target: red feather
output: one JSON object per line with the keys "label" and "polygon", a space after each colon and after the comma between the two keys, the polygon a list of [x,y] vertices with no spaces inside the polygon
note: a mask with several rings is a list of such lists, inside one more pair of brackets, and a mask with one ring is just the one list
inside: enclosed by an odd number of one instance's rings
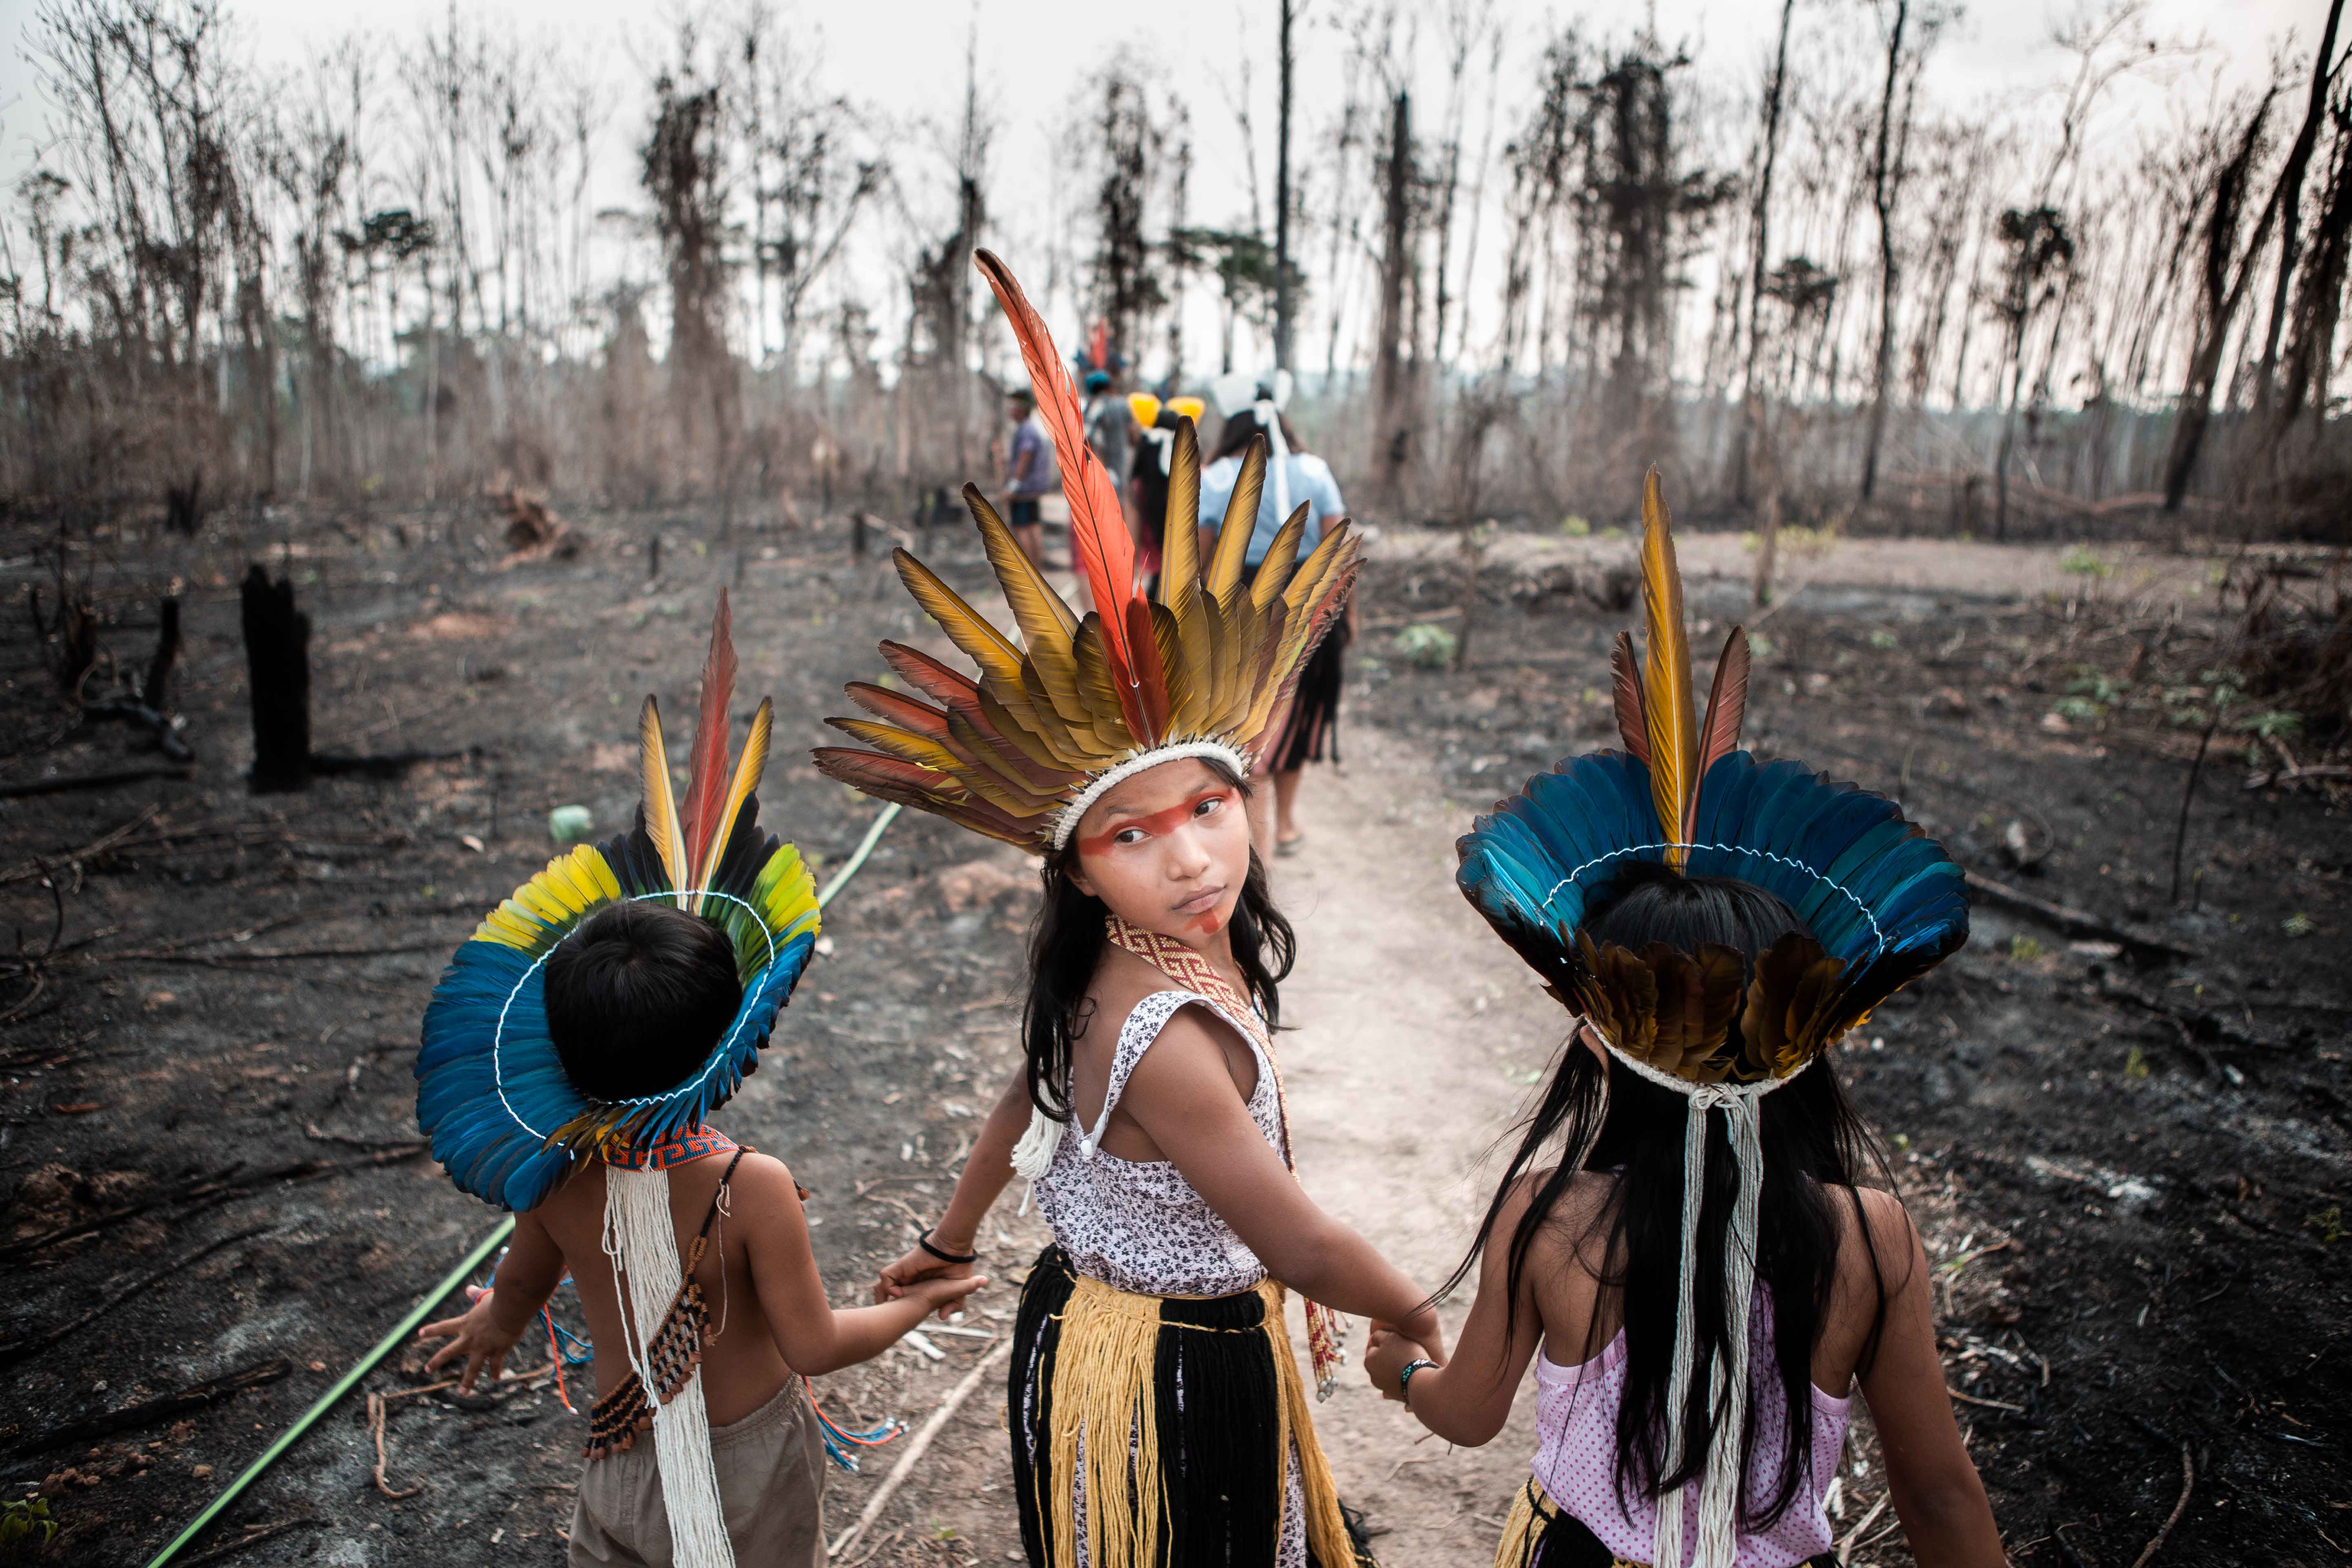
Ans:
{"label": "red feather", "polygon": [[1646,765],[1650,759],[1643,687],[1629,633],[1621,631],[1615,638],[1611,658],[1615,719],[1628,752]]}
{"label": "red feather", "polygon": [[1073,552],[1086,574],[1097,609],[1102,610],[1106,654],[1123,691],[1137,676],[1126,605],[1138,599],[1133,543],[1114,483],[1086,441],[1082,405],[1045,324],[1002,259],[984,248],[975,251],[975,262],[988,280],[1019,340],[1039,412],[1055,441],[1065,496],[1068,505]]}
{"label": "red feather", "polygon": [[711,639],[701,678],[700,701],[686,793],[680,803],[680,819],[687,849],[686,863],[690,868],[703,867],[711,837],[725,826],[717,820],[724,806],[728,783],[729,706],[739,665],[731,643],[730,617],[727,593],[722,587],[712,626]]}
{"label": "red feather", "polygon": [[1151,614],[1153,606],[1139,595],[1127,603],[1127,640],[1135,656],[1134,685],[1120,694],[1131,732],[1147,748],[1166,741],[1170,712],[1169,696]]}
{"label": "red feather", "polygon": [[1728,635],[1717,667],[1701,730],[1698,770],[1682,830],[1686,840],[1695,831],[1699,784],[1717,761],[1738,748],[1748,689],[1750,659],[1748,639],[1742,626],[1735,626]]}

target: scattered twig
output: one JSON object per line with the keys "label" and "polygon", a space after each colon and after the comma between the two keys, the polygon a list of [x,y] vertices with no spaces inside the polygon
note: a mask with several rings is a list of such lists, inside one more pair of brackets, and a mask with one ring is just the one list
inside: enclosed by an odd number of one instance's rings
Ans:
{"label": "scattered twig", "polygon": [[2080,909],[2046,900],[1970,870],[1964,872],[1966,885],[1983,900],[2043,922],[2071,938],[2114,942],[2137,956],[2165,959],[2187,959],[2196,956],[2192,951],[2158,938],[2115,925]]}
{"label": "scattered twig", "polygon": [[337,1161],[302,1161],[247,1174],[236,1174],[242,1168],[234,1164],[207,1178],[179,1184],[164,1192],[77,1223],[0,1246],[0,1261],[5,1261],[57,1243],[96,1232],[153,1209],[187,1202],[215,1203],[240,1192],[280,1182],[306,1182],[348,1171],[386,1164],[424,1153],[428,1144],[421,1140],[408,1145]]}
{"label": "scattered twig", "polygon": [[234,1396],[237,1393],[286,1377],[292,1368],[284,1358],[271,1358],[219,1377],[194,1384],[176,1393],[54,1427],[12,1445],[10,1453],[20,1455],[135,1429],[194,1412]]}
{"label": "scattered twig", "polygon": [[2024,1408],[2021,1405],[2005,1402],[1979,1397],[1948,1386],[1947,1393],[1952,1398],[1972,1405],[1992,1408],[2017,1414],[2024,1414]]}
{"label": "scattered twig", "polygon": [[833,1542],[826,1554],[836,1559],[869,1528],[928,1449],[939,1433],[974,1390],[1008,1355],[1013,1342],[1009,1334],[971,1369],[915,1434],[896,1465],[869,1499],[856,1522]]}
{"label": "scattered twig", "polygon": [[199,1564],[219,1562],[288,1531],[318,1525],[323,1522],[311,1515],[252,1527],[242,1536],[197,1554],[179,1560],[184,1568],[196,1568]]}
{"label": "scattered twig", "polygon": [[187,780],[193,776],[193,770],[185,766],[150,766],[0,785],[0,799],[25,798],[56,794],[103,789],[157,779]]}
{"label": "scattered twig", "polygon": [[366,1397],[367,1418],[376,1457],[372,1474],[373,1481],[380,1493],[388,1500],[397,1501],[416,1496],[425,1489],[423,1479],[407,1489],[394,1489],[386,1479],[385,1415],[386,1407],[383,1395],[371,1392]]}
{"label": "scattered twig", "polygon": [[228,1247],[257,1236],[269,1228],[267,1225],[255,1226],[210,1243],[127,1286],[58,1328],[41,1335],[25,1338],[0,1347],[0,1365],[11,1364],[57,1343],[109,1311],[164,1279]]}
{"label": "scattered twig", "polygon": [[445,951],[449,944],[444,940],[432,940],[373,947],[328,947],[285,950],[262,950],[217,954],[187,953],[166,949],[119,950],[91,956],[97,961],[186,964],[234,970],[266,962],[330,958],[361,958]]}
{"label": "scattered twig", "polygon": [[2251,773],[2245,782],[2244,789],[2251,792],[2278,784],[2288,784],[2305,782],[2352,780],[2352,765],[2336,764],[2321,764],[2310,766],[2285,767],[2276,771]]}
{"label": "scattered twig", "polygon": [[2211,711],[2186,780],[2178,816],[2171,856],[2171,878],[2168,902],[2178,905],[2181,881],[2183,852],[2191,805],[2200,774],[2225,706],[2217,689]]}
{"label": "scattered twig", "polygon": [[2176,1004],[2158,994],[2150,994],[2103,972],[2095,976],[2099,995],[2103,1000],[2124,1003],[2173,1022],[2193,1037],[2217,1041],[2250,1048],[2270,1050],[2280,1048],[2276,1043],[2254,1035],[2213,1010]]}
{"label": "scattered twig", "polygon": [[1886,1508],[1892,1492],[1884,1494],[1839,1543],[1836,1549],[1837,1559],[1842,1565],[1850,1563],[1852,1555],[1863,1534]]}
{"label": "scattered twig", "polygon": [[2182,1487],[2178,1500],[2164,1523],[2133,1563],[2131,1568],[2145,1568],[2156,1556],[2184,1513],[2193,1489],[2194,1474],[2189,1445],[2184,1441],[2181,1449]]}

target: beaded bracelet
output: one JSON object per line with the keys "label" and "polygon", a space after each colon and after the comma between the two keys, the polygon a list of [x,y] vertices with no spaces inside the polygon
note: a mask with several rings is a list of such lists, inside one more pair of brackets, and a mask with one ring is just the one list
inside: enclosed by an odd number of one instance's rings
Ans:
{"label": "beaded bracelet", "polygon": [[1435,1367],[1438,1363],[1426,1358],[1412,1360],[1402,1370],[1400,1375],[1400,1400],[1410,1411],[1409,1386],[1412,1376],[1421,1369]]}

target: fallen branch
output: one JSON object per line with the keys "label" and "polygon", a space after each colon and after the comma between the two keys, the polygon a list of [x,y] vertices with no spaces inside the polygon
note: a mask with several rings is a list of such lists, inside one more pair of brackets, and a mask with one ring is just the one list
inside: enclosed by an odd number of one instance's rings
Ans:
{"label": "fallen branch", "polygon": [[12,1455],[21,1455],[151,1426],[163,1420],[177,1417],[233,1397],[236,1394],[286,1377],[292,1368],[284,1358],[271,1358],[219,1377],[194,1384],[173,1394],[51,1428],[11,1447]]}
{"label": "fallen branch", "polygon": [[156,1208],[186,1202],[216,1203],[243,1191],[280,1182],[292,1183],[310,1181],[352,1170],[383,1165],[424,1153],[428,1144],[420,1141],[406,1146],[338,1161],[302,1161],[245,1175],[236,1174],[242,1167],[233,1164],[212,1176],[184,1183],[159,1194],[83,1221],[0,1246],[0,1261],[8,1260],[47,1246],[96,1232]]}
{"label": "fallen branch", "polygon": [[1884,1494],[1836,1547],[1837,1560],[1842,1565],[1849,1563],[1853,1552],[1862,1535],[1886,1508],[1891,1498],[1891,1492]]}
{"label": "fallen branch", "polygon": [[869,1499],[856,1522],[832,1543],[827,1552],[828,1558],[839,1557],[879,1516],[883,1509],[913,1469],[940,1431],[972,1392],[1009,1354],[1013,1342],[1009,1335],[974,1366],[919,1429],[891,1471]]}
{"label": "fallen branch", "polygon": [[2080,909],[2049,901],[1970,870],[1964,872],[1966,885],[1981,900],[2046,924],[2073,939],[2115,942],[2128,952],[2156,959],[2188,959],[2196,956],[2192,951],[2163,940],[2107,922]]}
{"label": "fallen branch", "polygon": [[121,950],[91,955],[91,962],[134,962],[147,963],[178,963],[233,970],[266,962],[330,958],[359,958],[446,951],[449,945],[446,940],[434,940],[374,947],[329,947],[286,950],[263,950],[213,955],[183,952],[167,949]]}
{"label": "fallen branch", "polygon": [[64,793],[102,789],[155,779],[188,780],[194,770],[184,766],[150,766],[11,784],[0,785],[0,799],[24,798]]}
{"label": "fallen branch", "polygon": [[319,1525],[322,1521],[310,1515],[253,1527],[242,1536],[194,1556],[180,1560],[183,1568],[196,1568],[200,1564],[222,1561],[275,1536],[291,1530]]}
{"label": "fallen branch", "polygon": [[367,1419],[376,1455],[372,1475],[376,1488],[383,1496],[391,1500],[398,1501],[419,1495],[425,1489],[423,1480],[404,1489],[394,1489],[386,1479],[385,1419],[386,1408],[383,1395],[371,1392],[366,1397]]}
{"label": "fallen branch", "polygon": [[2334,764],[2286,767],[2272,772],[2258,772],[2250,773],[2243,787],[2250,792],[2278,784],[2287,784],[2307,781],[2333,781],[2352,780],[2352,765]]}
{"label": "fallen branch", "polygon": [[148,1275],[101,1301],[72,1320],[45,1334],[17,1340],[0,1347],[0,1366],[11,1364],[58,1342],[93,1321],[167,1278],[188,1268],[224,1248],[258,1235],[269,1228],[265,1224],[215,1241]]}
{"label": "fallen branch", "polygon": [[2189,1446],[2184,1441],[2181,1451],[2182,1486],[2179,1499],[2161,1528],[2135,1561],[2131,1568],[2145,1568],[2155,1557],[2184,1513],[2192,1491],[2194,1476]]}
{"label": "fallen branch", "polygon": [[1951,1398],[1972,1405],[1992,1408],[2017,1414],[2025,1414],[2022,1405],[1972,1395],[1952,1388],[1947,1385],[1947,1393]]}
{"label": "fallen branch", "polygon": [[2250,1048],[2273,1050],[2280,1048],[2276,1043],[2261,1037],[2211,1010],[2178,1004],[2119,980],[2102,970],[2095,975],[2098,995],[2104,1000],[2124,1003],[2171,1021],[2191,1039],[2217,1041]]}

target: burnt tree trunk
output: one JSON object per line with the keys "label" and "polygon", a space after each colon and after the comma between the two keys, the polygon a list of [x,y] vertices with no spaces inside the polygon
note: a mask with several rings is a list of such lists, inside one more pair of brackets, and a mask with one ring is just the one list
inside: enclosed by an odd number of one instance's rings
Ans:
{"label": "burnt tree trunk", "polygon": [[2298,253],[2302,184],[2323,122],[2327,116],[2332,56],[2345,0],[2332,0],[2316,54],[2305,118],[2291,148],[2281,175],[2277,201],[2281,235],[2273,298],[2257,374],[2255,408],[2266,419],[2272,413],[2274,373]]}
{"label": "burnt tree trunk", "polygon": [[1409,94],[1399,91],[1392,100],[1390,145],[1386,162],[1381,302],[1376,384],[1380,445],[1377,459],[1384,489],[1392,498],[1398,493],[1407,464],[1411,433],[1405,416],[1405,370],[1402,361],[1407,272],[1412,264],[1410,239],[1412,153]]}
{"label": "burnt tree trunk", "polygon": [[296,609],[291,578],[272,582],[263,565],[251,565],[241,589],[243,633],[247,649],[255,743],[250,785],[254,793],[284,793],[305,789],[310,778],[309,618]]}
{"label": "burnt tree trunk", "polygon": [[2278,205],[2267,203],[2232,283],[2231,277],[2239,221],[2272,98],[2266,95],[2249,121],[2236,153],[2218,173],[2208,220],[2198,338],[2189,363],[2166,464],[2163,510],[2176,513],[2183,502],[2208,425],[2223,349]]}
{"label": "burnt tree trunk", "polygon": [[1795,0],[1783,0],[1774,65],[1767,85],[1759,171],[1752,205],[1750,257],[1746,288],[1748,315],[1742,392],[1742,419],[1733,452],[1733,489],[1735,499],[1744,505],[1748,498],[1748,450],[1755,430],[1758,363],[1761,332],[1760,310],[1769,251],[1769,217],[1783,95],[1788,46]]}
{"label": "burnt tree trunk", "polygon": [[1276,201],[1275,356],[1278,369],[1293,369],[1296,300],[1294,297],[1290,255],[1292,195],[1290,163],[1294,73],[1293,26],[1296,13],[1293,0],[1280,0],[1278,58],[1279,79]]}
{"label": "burnt tree trunk", "polygon": [[1878,474],[1885,416],[1888,382],[1892,374],[1894,334],[1896,310],[1897,263],[1892,226],[1896,173],[1890,169],[1890,136],[1909,8],[1908,0],[1895,0],[1881,110],[1876,130],[1873,199],[1878,224],[1880,259],[1880,318],[1872,401],[1865,441],[1860,498],[1866,502],[1873,499]]}

